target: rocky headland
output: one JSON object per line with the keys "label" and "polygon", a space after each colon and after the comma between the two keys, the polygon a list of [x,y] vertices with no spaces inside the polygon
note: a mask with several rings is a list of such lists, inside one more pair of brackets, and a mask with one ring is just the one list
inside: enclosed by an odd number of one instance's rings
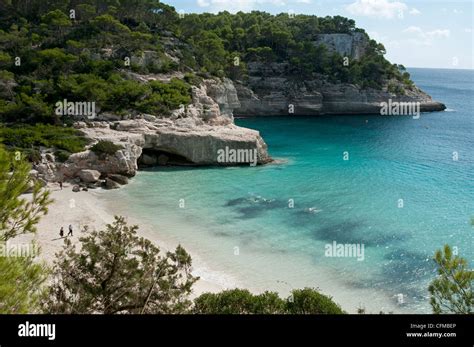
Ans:
{"label": "rocky headland", "polygon": [[[173,111],[170,116],[163,117],[135,112],[123,116],[101,111],[96,117],[75,122],[74,127],[80,130],[91,143],[85,151],[71,155],[64,163],[57,162],[52,151],[46,149],[42,151],[41,161],[34,165],[33,176],[47,182],[69,181],[75,184],[74,190],[102,187],[112,189],[128,183],[128,178],[133,177],[139,168],[164,165],[235,165],[218,162],[217,157],[218,150],[225,148],[256,150],[258,165],[271,162],[265,142],[258,131],[239,127],[234,124],[234,116],[322,115],[333,114],[379,114],[382,101],[419,102],[421,112],[445,110],[444,104],[436,101],[414,85],[409,88],[400,81],[387,81],[381,89],[365,88],[352,84],[330,81],[325,76],[314,74],[305,79],[297,79],[290,73],[288,62],[271,63],[248,62],[248,77],[245,81],[214,77],[202,79],[199,84],[191,86],[192,102]],[[314,44],[321,44],[351,61],[362,59],[368,43],[366,35],[359,33],[347,34],[320,34]],[[129,79],[143,83],[154,81],[169,82],[172,78],[183,79],[184,73],[176,71],[165,74],[140,74],[128,71],[122,71]],[[99,141],[108,141],[120,147],[114,154],[99,155],[89,148]],[[138,64],[160,64],[160,57],[152,52],[144,52],[131,60]],[[166,59],[181,60],[175,42]],[[105,50],[104,55],[114,54]],[[105,59],[99,55],[96,59]]]}

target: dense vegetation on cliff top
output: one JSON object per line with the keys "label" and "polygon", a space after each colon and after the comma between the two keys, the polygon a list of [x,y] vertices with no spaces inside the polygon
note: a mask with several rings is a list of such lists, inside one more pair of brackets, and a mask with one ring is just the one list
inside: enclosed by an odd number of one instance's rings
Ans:
{"label": "dense vegetation on cliff top", "polygon": [[[9,0],[0,2],[0,122],[61,125],[72,123],[69,117],[55,115],[55,104],[65,99],[72,101],[95,101],[99,112],[109,111],[118,114],[137,112],[164,115],[184,104],[191,103],[190,90],[191,84],[198,84],[201,77],[224,76],[243,81],[248,77],[247,66],[249,62],[288,62],[288,74],[301,80],[316,74],[334,82],[349,82],[365,87],[379,88],[390,78],[410,84],[409,76],[401,66],[393,65],[383,58],[384,47],[371,39],[364,59],[344,66],[341,55],[331,53],[323,46],[314,44],[315,36],[322,33],[348,33],[364,31],[355,27],[354,21],[339,16],[320,18],[316,16],[282,14],[275,16],[261,12],[231,14],[227,12],[216,14],[188,14],[181,16],[171,7],[156,0],[88,0],[84,1],[66,0]],[[130,78],[130,71],[144,74],[180,71],[186,74],[185,80],[174,79],[169,83],[158,82],[140,83]],[[153,51],[153,60],[142,60],[144,51]],[[46,142],[40,138],[37,143]],[[78,148],[65,148],[74,151]]]}

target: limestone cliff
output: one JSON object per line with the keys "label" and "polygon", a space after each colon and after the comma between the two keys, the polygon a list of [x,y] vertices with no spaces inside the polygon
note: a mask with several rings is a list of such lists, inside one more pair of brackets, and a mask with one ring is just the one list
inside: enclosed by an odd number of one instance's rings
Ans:
{"label": "limestone cliff", "polygon": [[[379,114],[382,102],[394,101],[413,102],[419,102],[421,112],[440,111],[445,110],[445,105],[432,99],[429,95],[416,87],[411,90],[406,90],[402,96],[389,92],[387,86],[380,90],[370,88],[364,89],[352,84],[335,84],[319,79],[296,81],[287,75],[277,73],[272,77],[262,77],[250,76],[248,84],[236,83],[236,88],[241,107],[234,109],[234,116],[261,116],[290,115],[355,114]],[[281,70],[281,67],[269,66],[262,67],[258,64],[252,64],[250,72],[255,72],[262,68],[267,70],[271,68],[275,71]]]}
{"label": "limestone cliff", "polygon": [[[218,161],[218,151],[225,148],[256,151],[258,163],[263,164],[271,161],[267,151],[267,146],[258,131],[238,127],[234,123],[234,115],[241,116],[308,115],[379,113],[381,102],[394,101],[412,101],[420,103],[421,111],[433,111],[442,110],[446,107],[413,85],[409,88],[397,81],[388,81],[382,89],[361,88],[353,84],[328,82],[327,76],[314,75],[296,79],[289,71],[287,62],[274,63],[248,62],[248,78],[244,81],[233,81],[227,78],[205,78],[191,88],[192,103],[172,111],[171,116],[150,115],[133,112],[125,116],[101,112],[93,121],[75,123],[75,127],[81,130],[91,141],[91,145],[102,140],[110,141],[122,147],[114,155],[100,156],[90,150],[74,154],[64,163],[55,163],[51,160],[45,160],[34,167],[45,181],[63,179],[96,185],[102,182],[106,187],[115,188],[127,182],[126,177],[134,176],[140,166],[167,165],[233,165],[237,163],[222,163]],[[368,43],[366,35],[361,33],[346,34],[322,34],[315,37],[314,45],[325,45],[328,49],[352,60],[363,59]],[[154,80],[169,82],[172,78],[185,79],[184,73],[176,70],[168,73],[142,75],[129,71],[121,71],[124,75],[141,83],[147,83]],[[159,65],[162,57],[145,51],[141,56],[132,58],[135,64]],[[170,50],[165,57],[179,62],[179,51]],[[396,87],[398,95],[389,91],[389,82]]]}
{"label": "limestone cliff", "polygon": [[[275,63],[249,62],[247,66],[248,70],[248,81],[235,83],[240,107],[234,107],[234,115],[241,116],[288,115],[355,114],[365,113],[376,114],[380,112],[380,104],[389,100],[407,102],[419,102],[421,111],[439,111],[445,109],[445,105],[435,101],[427,94],[415,86],[409,88],[401,82],[395,80],[386,82],[382,89],[365,88],[345,83],[332,83],[328,81],[327,76],[320,75],[306,76],[300,79],[288,72],[289,63],[285,62]],[[364,33],[356,32],[350,34],[318,34],[313,44],[325,46],[330,52],[335,52],[348,59],[348,63],[356,60],[363,59],[369,43],[368,38]],[[389,91],[389,85],[402,92],[396,94]]]}
{"label": "limestone cliff", "polygon": [[[271,161],[267,151],[267,146],[258,131],[236,126],[233,122],[233,107],[240,107],[234,83],[227,79],[203,80],[202,85],[192,87],[192,104],[174,111],[171,117],[159,117],[143,114],[132,114],[125,116],[103,113],[91,122],[76,122],[74,126],[85,134],[91,141],[91,146],[100,141],[109,141],[121,147],[115,154],[99,155],[90,150],[74,154],[64,163],[44,162],[39,163],[34,167],[46,181],[71,180],[90,188],[103,184],[108,188],[116,188],[123,182],[127,182],[126,177],[133,177],[141,165],[145,166],[164,165],[241,165],[245,163],[219,162],[218,157],[219,150],[230,149],[255,151],[257,164],[263,164]],[[170,76],[148,75],[150,76],[137,75],[133,77],[145,81],[156,79],[164,80]]]}
{"label": "limestone cliff", "polygon": [[318,34],[314,43],[316,45],[323,44],[330,51],[337,52],[343,57],[349,57],[356,60],[362,58],[366,51],[368,44],[367,36],[363,33],[357,32],[350,34],[341,33],[327,34]]}

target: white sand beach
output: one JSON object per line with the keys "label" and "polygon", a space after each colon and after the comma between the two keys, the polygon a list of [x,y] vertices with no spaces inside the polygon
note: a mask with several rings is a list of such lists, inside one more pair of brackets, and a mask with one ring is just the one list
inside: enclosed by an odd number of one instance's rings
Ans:
{"label": "white sand beach", "polygon": [[[67,235],[69,223],[73,228],[72,242],[78,244],[80,237],[85,235],[85,226],[90,230],[104,230],[106,225],[114,221],[114,215],[119,214],[120,208],[114,209],[114,202],[108,198],[109,191],[100,189],[85,191],[73,192],[71,184],[65,183],[62,191],[57,184],[47,185],[54,202],[50,205],[48,214],[42,218],[39,224],[37,233],[33,235],[21,235],[12,241],[19,244],[28,244],[33,238],[40,247],[39,259],[44,260],[47,264],[52,265],[55,259],[55,255],[61,250],[64,241],[59,235],[60,228],[64,227],[64,234]],[[266,290],[276,291],[286,296],[285,288],[289,285],[276,283],[270,288],[261,288],[257,286],[252,286],[245,277],[239,276],[223,267],[209,262],[209,255],[200,256],[200,250],[190,241],[181,245],[191,254],[193,262],[193,274],[200,277],[193,287],[192,298],[206,292],[218,292],[226,289],[237,288],[247,288],[256,293]],[[369,289],[344,288],[339,286],[333,280],[327,279],[320,273],[318,285],[324,293],[331,294],[346,312],[356,313],[357,308],[354,304],[354,297],[365,298],[373,298],[363,303],[369,312],[376,313],[381,309],[386,312],[398,312],[397,307],[394,303],[384,299],[374,302],[374,292]],[[121,215],[125,216],[129,224],[139,226],[138,235],[149,239],[164,251],[169,250],[174,250],[177,245],[170,241],[157,227],[153,227],[129,215],[124,214],[122,209]],[[289,268],[295,265],[287,264]]]}
{"label": "white sand beach", "polygon": [[[90,230],[103,230],[107,224],[114,221],[114,213],[104,206],[104,201],[96,195],[101,193],[93,190],[77,192],[73,192],[71,184],[65,183],[62,191],[57,184],[47,185],[54,202],[50,205],[48,214],[40,219],[36,235],[20,235],[12,241],[21,244],[34,239],[40,247],[40,258],[50,265],[54,263],[55,255],[62,249],[64,239],[59,236],[60,227],[64,227],[64,235],[67,236],[69,224],[73,226],[73,236],[68,238],[74,243],[79,243],[79,238],[85,235],[85,226]],[[193,274],[201,279],[194,284],[193,296],[197,296],[205,292],[217,292],[232,286],[230,282],[228,286],[216,279],[223,277],[211,271],[192,254],[193,262]],[[130,225],[139,225],[138,235],[149,239],[163,250],[173,250],[177,245],[166,244],[159,240],[159,231],[153,230],[145,225],[126,216]]]}

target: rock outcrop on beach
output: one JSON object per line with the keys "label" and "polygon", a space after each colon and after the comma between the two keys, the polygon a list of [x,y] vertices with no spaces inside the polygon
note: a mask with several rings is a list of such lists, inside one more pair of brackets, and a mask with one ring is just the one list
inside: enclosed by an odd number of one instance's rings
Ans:
{"label": "rock outcrop on beach", "polygon": [[[61,181],[69,181],[90,188],[102,186],[108,189],[114,189],[128,183],[128,177],[133,177],[141,166],[146,167],[161,165],[188,165],[192,166],[213,165],[242,165],[242,163],[218,162],[218,150],[230,149],[255,151],[257,164],[264,164],[271,161],[266,144],[258,131],[236,126],[233,120],[233,110],[240,105],[235,86],[230,79],[204,79],[200,85],[191,87],[192,103],[173,111],[170,116],[159,116],[135,113],[123,116],[107,112],[99,113],[93,120],[74,122],[74,127],[82,132],[90,143],[87,150],[73,154],[63,163],[57,162],[52,153],[47,150],[40,161],[33,166],[43,180],[52,182]],[[89,149],[99,141],[108,141],[120,147],[114,154],[101,154]],[[147,75],[129,74],[130,77],[144,83],[155,80],[166,81],[177,76],[163,75]]]}
{"label": "rock outcrop on beach", "polygon": [[104,175],[118,174],[130,177],[134,176],[140,164],[151,166],[159,164],[159,160],[153,158],[162,156],[163,164],[194,165],[226,165],[217,161],[218,150],[226,148],[257,150],[258,163],[262,164],[271,160],[267,152],[267,146],[257,131],[240,127],[233,124],[221,125],[210,125],[192,118],[172,121],[168,120],[149,121],[144,119],[134,119],[115,122],[103,122],[101,126],[93,126],[89,127],[84,123],[77,123],[76,127],[85,133],[87,137],[95,141],[109,141],[124,147],[113,155],[102,157],[90,150],[74,154],[63,164],[60,170],[65,177],[71,178],[83,174],[84,170],[98,170]]}
{"label": "rock outcrop on beach", "polygon": [[90,187],[95,185],[101,178],[106,188],[113,189],[128,183],[127,177],[133,177],[141,166],[170,165],[238,165],[239,163],[223,163],[218,161],[218,151],[226,148],[255,151],[258,164],[268,163],[271,159],[268,154],[266,144],[258,131],[240,127],[233,124],[233,107],[240,106],[236,90],[230,80],[204,80],[200,87],[192,87],[192,104],[174,111],[172,117],[158,117],[144,114],[130,115],[119,121],[115,115],[107,114],[100,115],[92,122],[76,122],[74,126],[82,132],[91,142],[91,146],[99,141],[109,141],[121,147],[115,154],[101,155],[89,149],[79,153],[72,154],[66,162],[56,166],[57,175],[51,175],[50,180],[73,180],[80,181]]}

